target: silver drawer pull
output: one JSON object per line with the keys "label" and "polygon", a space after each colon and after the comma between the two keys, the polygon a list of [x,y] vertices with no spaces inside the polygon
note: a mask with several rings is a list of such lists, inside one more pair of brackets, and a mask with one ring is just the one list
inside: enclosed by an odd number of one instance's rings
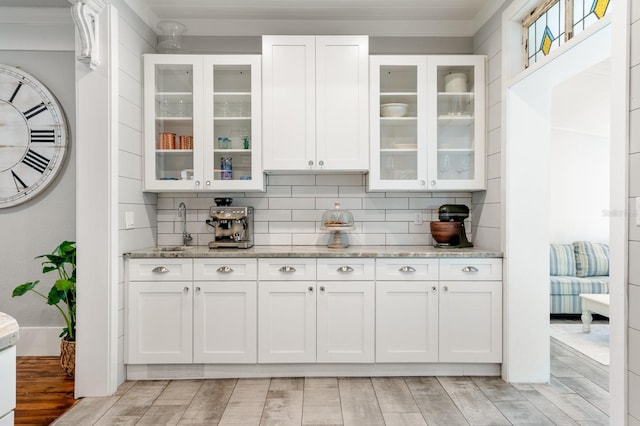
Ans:
{"label": "silver drawer pull", "polygon": [[282,266],[279,270],[281,272],[287,273],[291,273],[296,272],[296,270],[293,266],[285,265],[286,266]]}
{"label": "silver drawer pull", "polygon": [[217,269],[217,272],[222,273],[230,273],[234,271],[235,270],[228,266],[222,266]]}
{"label": "silver drawer pull", "polygon": [[152,271],[154,273],[168,273],[169,271],[169,269],[164,266],[157,266],[159,267],[155,267]]}
{"label": "silver drawer pull", "polygon": [[462,272],[478,272],[479,270],[479,269],[473,266],[465,266],[467,267],[462,268]]}
{"label": "silver drawer pull", "polygon": [[398,269],[400,270],[398,271],[403,272],[416,272],[416,269],[414,267],[408,266],[404,266]]}
{"label": "silver drawer pull", "polygon": [[337,272],[345,273],[348,272],[352,272],[355,270],[350,266],[342,266],[337,268]]}

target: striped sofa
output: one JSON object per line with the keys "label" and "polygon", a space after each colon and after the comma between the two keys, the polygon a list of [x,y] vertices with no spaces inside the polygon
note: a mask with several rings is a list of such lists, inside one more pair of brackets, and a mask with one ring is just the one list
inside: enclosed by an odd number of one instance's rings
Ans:
{"label": "striped sofa", "polygon": [[598,294],[609,294],[609,250],[608,245],[586,241],[577,241],[570,244],[550,244],[550,314],[579,314],[582,310],[582,305],[579,294],[583,293]]}

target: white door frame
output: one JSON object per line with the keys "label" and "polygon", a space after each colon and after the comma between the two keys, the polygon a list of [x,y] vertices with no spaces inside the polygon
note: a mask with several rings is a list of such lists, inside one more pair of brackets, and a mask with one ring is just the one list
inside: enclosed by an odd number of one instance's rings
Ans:
{"label": "white door frame", "polygon": [[[502,154],[503,230],[502,241],[505,254],[505,313],[504,317],[505,339],[503,378],[508,382],[549,381],[549,339],[548,335],[549,293],[548,284],[541,288],[540,282],[548,283],[549,203],[548,182],[548,126],[543,125],[548,117],[549,104],[540,93],[542,72],[550,79],[562,77],[548,71],[563,61],[569,67],[571,56],[578,52],[582,41],[603,36],[605,31],[609,32],[608,38],[612,75],[611,113],[610,270],[611,316],[610,418],[611,424],[626,424],[627,403],[626,386],[627,344],[626,337],[627,311],[626,304],[627,262],[628,136],[629,93],[628,89],[629,57],[629,1],[617,3],[606,22],[597,23],[526,71],[521,71],[521,19],[537,4],[536,0],[515,0],[502,15],[502,124]],[[604,52],[593,50],[588,54],[596,64]],[[523,114],[530,114],[529,120],[522,120]]]}

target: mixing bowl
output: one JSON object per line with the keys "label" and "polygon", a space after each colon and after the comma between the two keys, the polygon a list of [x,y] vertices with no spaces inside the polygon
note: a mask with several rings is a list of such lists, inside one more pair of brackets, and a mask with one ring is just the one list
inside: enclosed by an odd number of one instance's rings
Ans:
{"label": "mixing bowl", "polygon": [[454,222],[450,221],[446,222],[436,222],[432,221],[430,224],[431,233],[433,238],[437,243],[442,244],[456,244],[458,243],[461,227],[461,222]]}

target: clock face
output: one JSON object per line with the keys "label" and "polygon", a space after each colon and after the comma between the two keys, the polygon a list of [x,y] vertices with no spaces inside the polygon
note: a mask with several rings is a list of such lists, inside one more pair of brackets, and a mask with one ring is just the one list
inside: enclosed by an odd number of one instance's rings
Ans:
{"label": "clock face", "polygon": [[50,91],[31,75],[17,68],[0,64],[0,208],[10,207],[24,202],[41,193],[53,181],[63,165],[68,146],[68,137],[66,121],[62,108]]}

